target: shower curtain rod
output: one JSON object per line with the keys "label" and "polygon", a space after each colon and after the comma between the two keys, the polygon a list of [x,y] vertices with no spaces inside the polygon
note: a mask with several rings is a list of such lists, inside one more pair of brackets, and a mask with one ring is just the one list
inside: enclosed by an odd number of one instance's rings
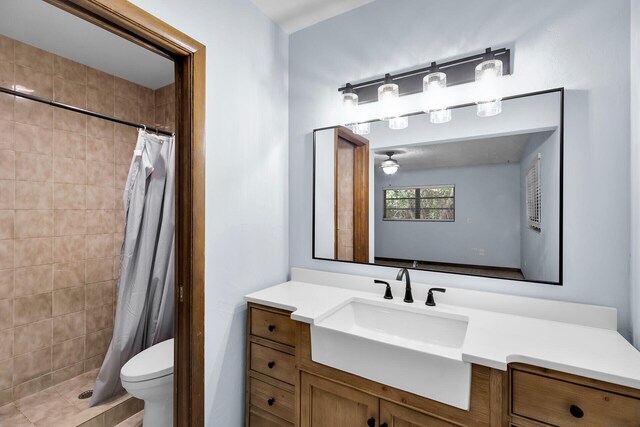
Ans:
{"label": "shower curtain rod", "polygon": [[170,136],[174,135],[174,133],[158,129],[159,128],[147,128],[147,126],[143,124],[128,121],[89,110],[76,107],[55,101],[28,94],[10,89],[6,88],[0,86],[0,92],[16,96],[52,106],[83,114],[129,126],[147,130],[154,130],[157,134],[161,134]]}

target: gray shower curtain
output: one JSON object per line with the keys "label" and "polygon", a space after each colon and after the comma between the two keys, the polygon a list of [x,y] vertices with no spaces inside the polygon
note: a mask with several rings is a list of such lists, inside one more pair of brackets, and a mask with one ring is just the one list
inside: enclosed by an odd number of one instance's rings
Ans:
{"label": "gray shower curtain", "polygon": [[91,405],[96,405],[123,390],[120,379],[120,370],[128,360],[143,350],[157,343],[173,337],[174,289],[175,184],[174,137],[156,136],[140,129],[124,193],[125,234],[121,252],[120,275],[113,336],[95,384]]}

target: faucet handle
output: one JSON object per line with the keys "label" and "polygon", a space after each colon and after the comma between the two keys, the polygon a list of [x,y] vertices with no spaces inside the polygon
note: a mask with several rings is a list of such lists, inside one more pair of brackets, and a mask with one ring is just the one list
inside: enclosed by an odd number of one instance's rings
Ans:
{"label": "faucet handle", "polygon": [[428,292],[427,299],[425,303],[428,306],[434,306],[436,305],[435,300],[433,294],[433,292],[440,292],[445,293],[447,289],[441,288],[430,288]]}
{"label": "faucet handle", "polygon": [[384,297],[384,299],[393,299],[393,298],[390,285],[388,282],[376,279],[374,282],[376,284],[382,284],[386,285],[386,289]]}

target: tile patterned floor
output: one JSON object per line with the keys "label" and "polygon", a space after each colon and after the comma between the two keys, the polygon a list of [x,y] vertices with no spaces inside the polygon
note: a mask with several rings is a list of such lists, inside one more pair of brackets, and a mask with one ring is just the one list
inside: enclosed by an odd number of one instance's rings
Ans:
{"label": "tile patterned floor", "polygon": [[93,388],[98,371],[94,370],[73,378],[57,385],[4,406],[0,407],[0,426],[25,427],[46,427],[50,426],[63,427],[101,427],[119,425],[126,427],[132,427],[142,425],[131,421],[134,424],[117,424],[123,421],[129,421],[128,417],[142,409],[142,402],[125,394],[119,395],[100,405],[93,408],[89,407],[91,399],[78,400],[78,395],[83,391]]}
{"label": "tile patterned floor", "polygon": [[122,422],[116,425],[115,427],[142,427],[143,418],[144,412],[144,410],[139,412]]}

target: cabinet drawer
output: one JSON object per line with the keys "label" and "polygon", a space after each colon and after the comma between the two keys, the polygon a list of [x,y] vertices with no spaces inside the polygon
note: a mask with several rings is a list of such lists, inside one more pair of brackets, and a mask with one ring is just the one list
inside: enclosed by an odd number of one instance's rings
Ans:
{"label": "cabinet drawer", "polygon": [[257,344],[251,343],[250,352],[251,350],[250,363],[250,369],[287,383],[295,385],[296,375],[295,356]]}
{"label": "cabinet drawer", "polygon": [[512,399],[511,406],[513,414],[553,425],[568,426],[615,426],[619,427],[640,425],[640,400],[622,395],[522,371],[512,370]]}
{"label": "cabinet drawer", "polygon": [[251,325],[250,330],[251,334],[260,337],[291,346],[295,346],[295,337],[296,323],[287,316],[260,309],[253,307],[251,310]]}
{"label": "cabinet drawer", "polygon": [[252,378],[250,380],[250,404],[255,407],[290,422],[294,422],[294,393],[283,390],[259,380]]}

